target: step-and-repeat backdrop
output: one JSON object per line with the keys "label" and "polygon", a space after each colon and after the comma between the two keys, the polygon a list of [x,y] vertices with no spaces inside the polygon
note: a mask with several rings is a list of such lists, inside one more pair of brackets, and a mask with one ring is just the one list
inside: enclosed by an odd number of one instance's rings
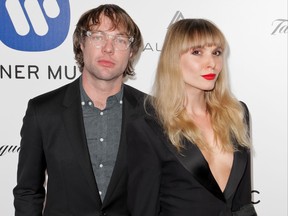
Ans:
{"label": "step-and-repeat backdrop", "polygon": [[16,183],[16,175],[20,138],[20,131],[28,100],[35,96],[58,87],[74,80],[79,74],[74,59],[72,47],[72,36],[76,23],[83,12],[104,3],[114,3],[124,8],[134,19],[141,29],[144,39],[144,49],[141,57],[136,67],[136,79],[127,81],[128,84],[148,93],[153,83],[156,65],[166,31],[169,25],[180,19],[187,18],[208,18],[217,24],[226,36],[230,47],[229,64],[231,85],[235,95],[247,104],[250,110],[252,119],[253,155],[253,202],[260,216],[287,216],[287,39],[288,33],[287,0],[262,1],[258,0],[243,0],[239,1],[221,0],[214,1],[210,0],[170,0],[145,1],[125,0],[106,1],[102,0],[83,0],[79,1],[61,0],[1,0],[0,5],[0,99],[1,103],[0,114],[0,216],[10,216],[14,215],[12,190]]}

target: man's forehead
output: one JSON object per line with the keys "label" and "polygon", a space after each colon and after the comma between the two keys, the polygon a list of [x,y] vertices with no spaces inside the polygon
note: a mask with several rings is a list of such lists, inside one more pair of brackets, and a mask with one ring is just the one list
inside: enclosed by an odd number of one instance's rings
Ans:
{"label": "man's forehead", "polygon": [[99,30],[106,31],[113,31],[126,32],[126,29],[123,24],[119,23],[118,23],[113,22],[110,18],[104,15],[101,15],[97,21],[97,23],[93,23],[93,22],[91,19],[89,25],[89,29],[93,31]]}

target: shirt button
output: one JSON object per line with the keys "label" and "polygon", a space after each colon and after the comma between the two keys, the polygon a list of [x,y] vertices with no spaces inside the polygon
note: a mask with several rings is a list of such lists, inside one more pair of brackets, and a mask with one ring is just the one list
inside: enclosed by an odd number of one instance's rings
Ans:
{"label": "shirt button", "polygon": [[81,105],[84,106],[85,104],[84,100],[83,102],[82,100]]}
{"label": "shirt button", "polygon": [[100,112],[101,117],[104,113],[102,112]]}
{"label": "shirt button", "polygon": [[102,138],[100,138],[100,142],[103,142],[105,140]]}
{"label": "shirt button", "polygon": [[90,101],[88,102],[89,106],[92,106],[92,102]]}
{"label": "shirt button", "polygon": [[99,191],[99,194],[102,195],[102,193],[103,192]]}
{"label": "shirt button", "polygon": [[102,168],[103,168],[103,164],[100,164],[99,167]]}
{"label": "shirt button", "polygon": [[121,100],[118,102],[121,104],[124,102]]}

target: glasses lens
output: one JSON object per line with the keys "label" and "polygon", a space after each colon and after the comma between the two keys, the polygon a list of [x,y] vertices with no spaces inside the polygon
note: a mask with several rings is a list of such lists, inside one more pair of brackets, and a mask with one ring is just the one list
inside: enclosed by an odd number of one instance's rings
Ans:
{"label": "glasses lens", "polygon": [[133,37],[129,37],[122,35],[111,35],[107,34],[104,32],[93,32],[87,31],[86,35],[91,39],[91,41],[96,48],[100,48],[104,46],[107,42],[108,39],[112,40],[114,48],[117,50],[126,50],[130,45],[133,41]]}
{"label": "glasses lens", "polygon": [[122,50],[126,50],[129,46],[131,44],[129,38],[127,37],[118,35],[118,36],[115,37],[114,40],[113,39],[115,49]]}
{"label": "glasses lens", "polygon": [[106,41],[106,38],[103,32],[93,32],[87,31],[86,35],[88,36],[86,37],[89,37],[91,41],[96,48],[100,48],[105,45]]}

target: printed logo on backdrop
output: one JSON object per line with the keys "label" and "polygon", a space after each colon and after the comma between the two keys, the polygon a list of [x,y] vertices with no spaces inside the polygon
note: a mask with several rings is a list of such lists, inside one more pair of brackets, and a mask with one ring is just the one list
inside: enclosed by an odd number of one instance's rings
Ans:
{"label": "printed logo on backdrop", "polygon": [[16,50],[36,52],[54,49],[62,44],[66,38],[70,27],[70,6],[68,0],[63,0],[59,1],[55,0],[2,0],[0,3],[0,41],[8,47]]}
{"label": "printed logo on backdrop", "polygon": [[177,11],[171,21],[168,27],[169,29],[169,26],[178,21],[184,19],[184,18],[183,14],[179,11]]}
{"label": "printed logo on backdrop", "polygon": [[0,147],[0,157],[5,155],[9,153],[18,153],[20,150],[20,146],[14,145],[3,145],[1,146]]}
{"label": "printed logo on backdrop", "polygon": [[255,197],[256,196],[260,194],[260,192],[256,190],[252,190],[251,192],[252,196],[254,199],[253,201],[252,199],[252,204],[255,204],[253,205],[258,204],[260,203],[260,200]]}
{"label": "printed logo on backdrop", "polygon": [[[41,52],[53,49],[61,45],[67,37],[70,26],[70,5],[69,0],[2,0],[0,3],[0,41],[8,47],[15,50],[27,52]],[[0,64],[0,79],[17,79],[21,80],[28,79],[39,79],[45,75],[48,80],[63,79],[73,80],[77,75],[77,68],[74,64],[71,69],[66,65],[59,65],[53,66],[49,65],[45,68],[41,68],[36,64],[29,65],[25,64],[8,65]]]}
{"label": "printed logo on backdrop", "polygon": [[[159,51],[157,52],[161,51],[161,47],[157,41],[154,46],[154,43],[149,42],[145,44],[143,51]],[[169,26],[178,21],[182,19],[184,19],[184,18],[183,14],[179,11],[176,11],[176,12],[172,18],[168,26],[169,29]]]}
{"label": "printed logo on backdrop", "polygon": [[288,32],[288,19],[277,19],[272,22],[273,31],[272,29],[271,35],[287,34]]}

